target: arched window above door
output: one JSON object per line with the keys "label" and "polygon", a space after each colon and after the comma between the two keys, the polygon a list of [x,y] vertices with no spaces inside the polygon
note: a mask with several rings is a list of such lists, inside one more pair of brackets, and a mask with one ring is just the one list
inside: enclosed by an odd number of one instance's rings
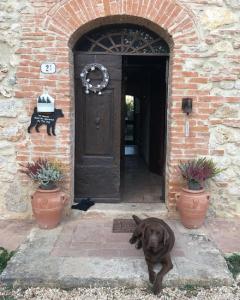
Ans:
{"label": "arched window above door", "polygon": [[130,55],[168,55],[170,51],[167,43],[160,37],[156,33],[149,30],[145,28],[140,26],[132,25],[124,24],[126,25],[118,25],[108,26],[102,27],[87,33],[75,44],[74,50],[86,52],[94,54],[103,54]]}

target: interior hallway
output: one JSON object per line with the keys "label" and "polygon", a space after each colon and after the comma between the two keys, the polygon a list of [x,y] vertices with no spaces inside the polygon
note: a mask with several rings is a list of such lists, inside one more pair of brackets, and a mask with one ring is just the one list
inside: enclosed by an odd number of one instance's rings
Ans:
{"label": "interior hallway", "polygon": [[143,159],[138,155],[134,146],[125,146],[125,155],[121,173],[121,202],[142,203],[163,202],[162,197],[162,177],[156,174],[149,171]]}

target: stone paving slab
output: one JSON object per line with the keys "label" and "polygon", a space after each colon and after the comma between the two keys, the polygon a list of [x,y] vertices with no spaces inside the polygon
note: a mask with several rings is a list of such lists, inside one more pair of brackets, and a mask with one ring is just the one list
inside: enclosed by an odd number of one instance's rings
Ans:
{"label": "stone paving slab", "polygon": [[[87,211],[83,213],[85,217],[92,217],[97,216],[109,218],[131,218],[133,214],[140,216],[138,217],[146,218],[150,216],[152,217],[165,218],[168,216],[168,211],[165,203],[159,203],[115,203],[114,204],[108,203],[97,203],[94,205]],[[77,214],[79,213],[75,212]]]}
{"label": "stone paving slab", "polygon": [[3,247],[9,251],[16,250],[19,246],[26,238],[34,226],[35,222],[31,220],[0,220],[0,247]]}
{"label": "stone paving slab", "polygon": [[[35,286],[43,286],[67,288],[95,286],[148,286],[148,278],[147,269],[144,259],[142,250],[136,250],[133,245],[128,244],[131,233],[112,233],[112,220],[105,218],[82,218],[73,218],[55,229],[47,231],[35,228],[31,232],[27,239],[21,246],[16,254],[11,260],[1,276],[2,281],[11,285],[24,287]],[[200,230],[185,230],[176,220],[166,220],[175,232],[176,242],[172,254],[174,267],[164,279],[164,286],[181,286],[187,284],[206,286],[215,285],[219,286],[232,284],[233,280],[222,255],[213,242]]]}

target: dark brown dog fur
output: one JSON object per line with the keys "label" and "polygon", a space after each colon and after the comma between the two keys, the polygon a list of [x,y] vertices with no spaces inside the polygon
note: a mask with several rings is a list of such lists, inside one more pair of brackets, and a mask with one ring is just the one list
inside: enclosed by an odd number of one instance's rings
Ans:
{"label": "dark brown dog fur", "polygon": [[[174,267],[171,260],[170,253],[174,245],[175,239],[174,233],[170,227],[163,220],[155,218],[149,218],[142,220],[136,216],[133,215],[133,218],[137,226],[129,242],[132,244],[136,243],[136,248],[138,249],[143,248],[144,253],[146,262],[148,267],[149,276],[149,280],[153,285],[153,291],[156,295],[162,290],[162,284],[163,276],[170,271]],[[154,265],[158,263],[162,263],[162,268],[159,273],[156,274],[153,269]]]}

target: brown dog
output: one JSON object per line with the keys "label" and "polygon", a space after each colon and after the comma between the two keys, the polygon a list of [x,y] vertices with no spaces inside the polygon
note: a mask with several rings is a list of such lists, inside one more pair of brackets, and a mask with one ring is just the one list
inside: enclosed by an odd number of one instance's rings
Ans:
{"label": "brown dog", "polygon": [[[158,294],[162,288],[162,284],[163,276],[173,268],[173,266],[170,255],[170,251],[172,250],[175,240],[174,232],[171,229],[163,220],[155,218],[149,218],[142,220],[133,214],[133,218],[137,226],[129,242],[132,244],[136,243],[136,248],[139,249],[142,247],[144,252],[145,258],[148,268],[149,276],[149,280],[153,285],[153,290],[154,294]],[[156,263],[162,263],[162,268],[160,272],[156,274],[153,269],[153,268]]]}

